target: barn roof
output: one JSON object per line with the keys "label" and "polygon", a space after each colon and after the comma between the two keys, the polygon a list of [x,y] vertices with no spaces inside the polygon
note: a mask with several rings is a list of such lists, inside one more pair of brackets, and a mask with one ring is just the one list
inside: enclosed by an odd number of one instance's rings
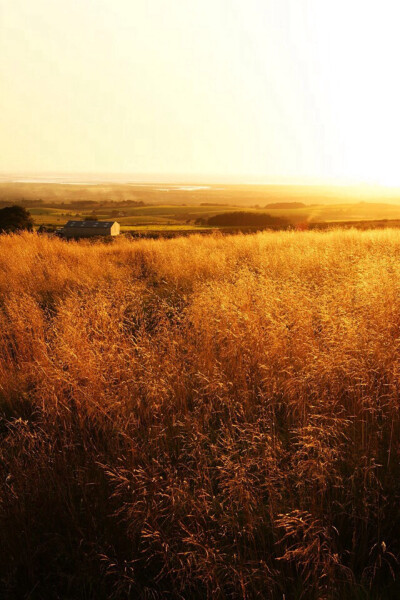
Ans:
{"label": "barn roof", "polygon": [[69,221],[63,226],[66,228],[103,228],[111,228],[115,221]]}

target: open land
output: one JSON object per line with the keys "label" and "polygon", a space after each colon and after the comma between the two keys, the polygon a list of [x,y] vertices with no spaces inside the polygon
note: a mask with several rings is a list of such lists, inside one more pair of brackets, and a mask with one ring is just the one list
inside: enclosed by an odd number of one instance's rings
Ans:
{"label": "open land", "polygon": [[298,187],[288,186],[227,185],[117,184],[108,183],[87,185],[66,183],[12,182],[0,182],[0,207],[12,204],[20,204],[27,207],[33,216],[36,227],[60,228],[68,220],[89,217],[100,220],[116,219],[120,223],[122,231],[142,234],[170,232],[176,234],[183,233],[204,232],[216,228],[208,226],[207,219],[217,214],[242,210],[269,214],[274,217],[284,217],[296,228],[303,228],[348,226],[364,228],[364,221],[368,222],[368,227],[398,227],[400,220],[400,197],[394,193],[371,190],[363,191],[356,188],[326,188],[307,186]]}

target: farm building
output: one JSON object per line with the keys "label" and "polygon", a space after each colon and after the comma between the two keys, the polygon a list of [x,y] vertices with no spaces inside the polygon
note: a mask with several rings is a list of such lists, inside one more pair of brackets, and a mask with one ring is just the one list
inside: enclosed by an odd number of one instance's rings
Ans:
{"label": "farm building", "polygon": [[64,237],[71,238],[101,236],[117,236],[120,232],[120,226],[118,222],[114,221],[77,221],[68,221],[61,230],[61,233]]}

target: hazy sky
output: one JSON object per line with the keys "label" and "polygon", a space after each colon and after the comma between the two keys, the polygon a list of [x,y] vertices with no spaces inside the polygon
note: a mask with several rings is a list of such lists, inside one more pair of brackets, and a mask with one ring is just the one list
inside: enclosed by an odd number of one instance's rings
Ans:
{"label": "hazy sky", "polygon": [[245,180],[367,182],[400,185],[400,34],[400,0],[0,0],[0,171],[41,172],[104,172],[152,174],[211,175]]}

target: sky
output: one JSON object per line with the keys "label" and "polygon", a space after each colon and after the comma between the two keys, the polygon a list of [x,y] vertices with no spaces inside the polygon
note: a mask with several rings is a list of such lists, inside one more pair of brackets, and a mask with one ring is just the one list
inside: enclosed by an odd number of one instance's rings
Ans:
{"label": "sky", "polygon": [[400,187],[400,81],[398,63],[400,52],[400,2],[395,0],[0,0],[0,173],[60,173],[137,174],[143,179],[159,176],[191,180],[210,177],[228,181],[279,183],[362,183]]}

